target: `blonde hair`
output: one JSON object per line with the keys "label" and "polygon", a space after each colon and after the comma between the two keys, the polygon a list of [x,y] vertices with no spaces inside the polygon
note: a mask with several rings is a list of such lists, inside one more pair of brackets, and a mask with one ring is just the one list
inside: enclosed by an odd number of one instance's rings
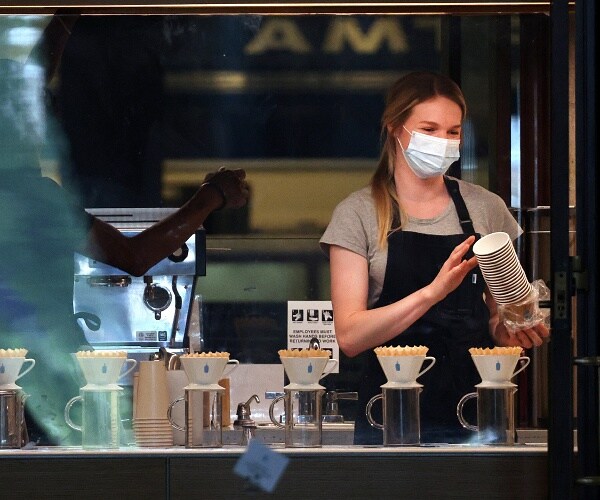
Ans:
{"label": "blonde hair", "polygon": [[382,147],[378,166],[371,180],[371,188],[376,208],[378,228],[378,244],[380,248],[387,248],[387,236],[392,232],[399,230],[406,222],[407,216],[401,209],[397,195],[394,177],[394,166],[396,153],[395,138],[387,129],[395,130],[406,122],[416,105],[439,96],[447,98],[454,102],[460,107],[463,120],[466,114],[466,103],[462,92],[456,83],[445,75],[424,71],[410,73],[396,81],[388,92],[384,111],[381,120],[381,139]]}

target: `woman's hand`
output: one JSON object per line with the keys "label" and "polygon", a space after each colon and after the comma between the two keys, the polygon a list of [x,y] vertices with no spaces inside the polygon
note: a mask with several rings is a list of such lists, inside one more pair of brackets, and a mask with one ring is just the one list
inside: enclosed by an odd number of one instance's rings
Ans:
{"label": "woman's hand", "polygon": [[462,260],[475,240],[474,236],[470,237],[454,249],[432,283],[389,305],[367,310],[369,279],[368,264],[366,258],[344,248],[334,245],[330,248],[331,296],[335,314],[336,337],[341,350],[350,357],[382,344],[392,339],[412,325],[426,313],[433,305],[441,300],[459,285],[465,277],[477,264],[476,258]]}
{"label": "woman's hand", "polygon": [[520,346],[527,349],[539,346],[550,337],[550,333],[543,321],[530,328],[526,328],[515,331],[509,330],[500,318],[498,307],[489,290],[487,290],[485,296],[486,303],[490,312],[490,321],[489,319],[490,332],[495,344],[499,346]]}
{"label": "woman's hand", "polygon": [[541,322],[533,327],[515,331],[509,331],[503,323],[499,321],[494,335],[497,345],[502,346],[520,346],[526,349],[539,346],[544,342],[544,339],[549,338],[550,334],[548,329],[545,324]]}
{"label": "woman's hand", "polygon": [[434,302],[438,302],[442,300],[459,286],[470,271],[477,266],[477,261],[476,257],[464,260],[464,257],[475,240],[475,236],[470,236],[462,243],[456,246],[448,258],[443,265],[438,274],[431,284],[426,288],[431,295]]}

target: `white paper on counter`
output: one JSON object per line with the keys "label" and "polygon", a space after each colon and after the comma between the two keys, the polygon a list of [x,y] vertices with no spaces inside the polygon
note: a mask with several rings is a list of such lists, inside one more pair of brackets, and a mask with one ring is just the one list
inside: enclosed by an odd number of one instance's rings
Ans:
{"label": "white paper on counter", "polygon": [[[321,348],[330,350],[332,354],[330,358],[339,360],[339,347],[336,339],[334,325],[333,309],[331,301],[288,301],[288,349],[296,349],[309,348],[311,338],[318,338]],[[331,373],[339,373],[339,365]]]}
{"label": "white paper on counter", "polygon": [[255,440],[251,440],[246,451],[235,464],[234,469],[234,473],[246,479],[254,485],[267,492],[272,493],[289,462],[289,458],[272,450],[265,445]]}

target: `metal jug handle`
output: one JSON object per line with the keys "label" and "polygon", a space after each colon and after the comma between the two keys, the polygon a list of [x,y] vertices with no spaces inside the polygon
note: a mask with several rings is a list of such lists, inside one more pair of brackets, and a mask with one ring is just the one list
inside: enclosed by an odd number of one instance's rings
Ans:
{"label": "metal jug handle", "polygon": [[463,415],[463,408],[466,402],[470,399],[477,397],[477,392],[472,392],[474,393],[469,393],[463,396],[460,400],[457,406],[457,412],[456,410],[457,417],[460,423],[463,427],[472,431],[478,431],[478,427],[471,424],[466,421]]}
{"label": "metal jug handle", "polygon": [[378,399],[382,399],[383,395],[382,394],[378,394],[370,399],[366,406],[365,413],[368,421],[371,426],[378,429],[383,430],[384,426],[374,421],[371,414],[371,410],[373,405]]}
{"label": "metal jug handle", "polygon": [[167,412],[167,417],[172,427],[179,431],[183,431],[187,430],[185,428],[180,426],[176,423],[173,421],[172,414],[173,407],[178,403],[184,400],[186,398],[182,397],[177,398],[177,399],[170,403]]}
{"label": "metal jug handle", "polygon": [[[277,421],[274,416],[274,407],[277,402],[286,398],[288,396],[285,394],[275,398],[270,405],[269,410],[269,417],[273,424],[280,428],[285,428],[285,425],[282,424]],[[286,420],[287,422],[287,417]]]}
{"label": "metal jug handle", "polygon": [[25,418],[25,404],[26,400],[31,396],[25,392],[21,392],[21,412],[20,416],[21,426],[22,431],[21,432],[21,446],[26,445],[29,441],[29,436]]}

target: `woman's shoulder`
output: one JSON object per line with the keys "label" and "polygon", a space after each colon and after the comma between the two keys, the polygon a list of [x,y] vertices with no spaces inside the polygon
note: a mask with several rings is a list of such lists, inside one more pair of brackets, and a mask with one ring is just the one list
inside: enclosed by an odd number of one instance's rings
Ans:
{"label": "woman's shoulder", "polygon": [[498,195],[492,192],[480,185],[469,182],[461,179],[457,179],[451,178],[458,182],[460,191],[464,198],[468,198],[466,197],[485,199],[501,199]]}
{"label": "woman's shoulder", "polygon": [[366,255],[366,248],[374,230],[376,234],[376,213],[372,199],[370,187],[365,187],[348,195],[338,203],[334,210],[330,221],[321,239],[321,244],[334,244],[342,246],[362,255]]}
{"label": "woman's shoulder", "polygon": [[501,231],[509,233],[514,240],[522,231],[502,198],[498,194],[494,193],[479,185],[458,179],[460,191],[476,226],[476,229],[483,234],[488,234],[492,232]]}
{"label": "woman's shoulder", "polygon": [[350,204],[355,203],[362,203],[373,204],[373,200],[371,186],[366,186],[362,188],[351,193],[344,198],[341,203],[346,203]]}
{"label": "woman's shoulder", "polygon": [[374,200],[373,199],[370,186],[367,186],[351,193],[338,203],[335,209],[335,212],[343,212],[341,213],[356,212],[362,214],[366,211],[370,212],[375,210]]}
{"label": "woman's shoulder", "polygon": [[459,179],[456,179],[459,185],[460,192],[467,205],[473,205],[490,210],[506,209],[506,205],[503,199],[497,194],[487,189],[480,185]]}

